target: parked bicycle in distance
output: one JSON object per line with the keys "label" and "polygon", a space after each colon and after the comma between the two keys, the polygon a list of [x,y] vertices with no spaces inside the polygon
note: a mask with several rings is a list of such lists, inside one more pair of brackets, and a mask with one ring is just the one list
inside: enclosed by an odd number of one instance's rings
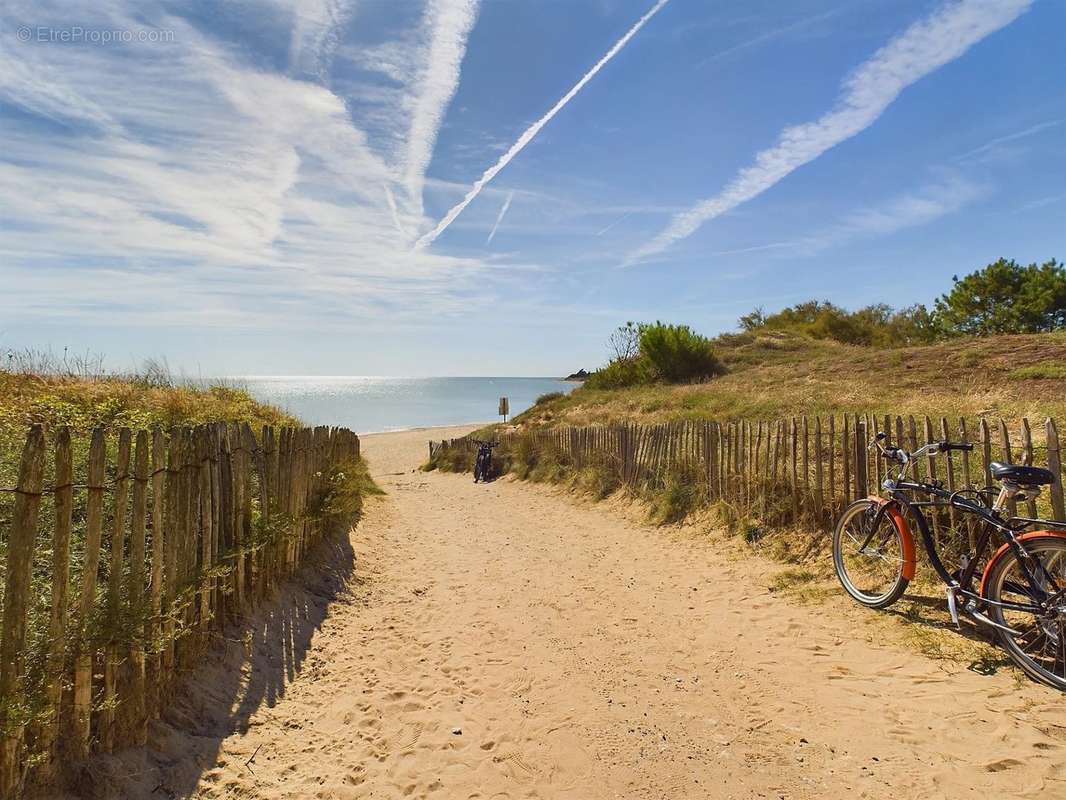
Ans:
{"label": "parked bicycle in distance", "polygon": [[492,449],[499,445],[499,441],[484,441],[476,439],[472,441],[478,446],[478,451],[475,462],[474,471],[474,481],[475,483],[488,481],[492,473]]}
{"label": "parked bicycle in distance", "polygon": [[[958,626],[960,611],[993,630],[1011,659],[1031,677],[1066,692],[1066,523],[1009,515],[1011,501],[1032,500],[1057,479],[1048,469],[996,462],[988,466],[1000,488],[946,490],[939,482],[906,477],[911,466],[920,458],[957,450],[972,450],[973,444],[944,441],[930,443],[912,453],[899,447],[885,446],[886,433],[878,433],[871,443],[887,461],[899,465],[897,476],[884,479],[881,495],[858,499],[846,508],[833,529],[833,556],[836,573],[845,590],[858,602],[872,608],[887,608],[902,596],[915,572],[916,552],[910,522],[916,524],[931,565],[945,585],[950,616]],[[923,507],[951,507],[982,522],[974,543],[959,559],[959,568],[950,572],[942,560]],[[977,568],[995,540],[999,543],[979,576]]]}

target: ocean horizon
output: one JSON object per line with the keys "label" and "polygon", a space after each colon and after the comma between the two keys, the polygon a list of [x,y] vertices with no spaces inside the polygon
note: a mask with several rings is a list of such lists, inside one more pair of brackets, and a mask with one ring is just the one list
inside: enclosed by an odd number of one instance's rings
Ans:
{"label": "ocean horizon", "polygon": [[497,410],[500,397],[508,397],[511,417],[531,407],[539,396],[551,392],[569,392],[581,384],[552,377],[486,376],[411,377],[387,376],[232,375],[225,378],[243,386],[258,400],[280,407],[311,425],[334,425],[347,427],[361,434],[408,430],[417,428],[482,423],[500,420]]}

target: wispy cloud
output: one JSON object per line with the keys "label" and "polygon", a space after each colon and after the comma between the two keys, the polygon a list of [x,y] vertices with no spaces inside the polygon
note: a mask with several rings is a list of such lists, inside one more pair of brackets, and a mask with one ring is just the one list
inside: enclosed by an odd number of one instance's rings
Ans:
{"label": "wispy cloud", "polygon": [[960,0],[946,4],[931,15],[913,24],[864,62],[844,81],[841,94],[833,109],[813,122],[786,128],[779,136],[777,144],[757,154],[754,164],[744,169],[718,194],[677,215],[668,227],[653,239],[629,255],[626,263],[633,263],[659,253],[695,232],[700,226],[766,191],[798,168],[872,125],[905,88],[960,56],[982,39],[1012,22],[1031,6],[1031,0]]}
{"label": "wispy cloud", "polygon": [[1023,130],[1010,134],[994,138],[982,145],[965,152],[955,157],[955,161],[964,161],[977,159],[1001,147],[1005,144],[1034,136],[1044,131],[1062,124],[1064,120],[1049,120],[1031,126]]}
{"label": "wispy cloud", "polygon": [[878,204],[864,207],[848,214],[837,222],[813,233],[792,239],[709,252],[706,256],[726,256],[779,250],[782,255],[810,256],[855,240],[888,235],[904,230],[929,224],[958,211],[988,195],[989,187],[952,171],[943,171],[939,177],[909,191],[895,195]]}
{"label": "wispy cloud", "polygon": [[494,224],[486,240],[486,245],[490,244],[495,236],[498,229],[504,217],[509,209],[514,196],[513,189],[507,196],[503,203],[497,216]]}
{"label": "wispy cloud", "polygon": [[[0,101],[20,111],[3,119],[0,155],[0,217],[5,221],[0,250],[0,276],[20,290],[0,296],[0,318],[8,320],[62,319],[151,326],[179,324],[318,328],[374,318],[415,319],[429,308],[442,315],[464,309],[472,292],[485,292],[487,259],[447,257],[409,249],[416,221],[397,207],[396,186],[403,186],[392,137],[408,129],[411,83],[377,88],[393,93],[381,107],[388,136],[370,136],[346,97],[319,83],[310,67],[284,64],[272,72],[254,46],[268,47],[296,29],[298,64],[326,66],[332,46],[327,32],[290,13],[286,2],[258,6],[267,36],[234,43],[198,21],[150,3],[119,0],[101,4],[68,1],[7,6],[0,10],[0,31],[7,31],[0,53]],[[133,41],[97,47],[14,41],[14,29],[24,21],[59,28],[84,18],[109,29],[163,28],[175,32],[171,43]],[[339,3],[321,20],[344,26]]]}
{"label": "wispy cloud", "polygon": [[489,167],[473,185],[462,200],[446,213],[434,229],[423,235],[416,243],[416,247],[424,247],[431,243],[446,230],[449,226],[478,195],[485,186],[516,156],[530,143],[544,126],[577,95],[580,91],[636,34],[669,0],[658,0],[655,5],[638,20],[626,33],[550,110],[528,128],[493,166]]}
{"label": "wispy cloud", "polygon": [[426,28],[429,32],[430,41],[426,51],[426,60],[417,83],[418,90],[414,100],[403,168],[403,180],[408,200],[419,217],[422,213],[422,195],[426,171],[430,163],[445,113],[458,87],[467,38],[477,18],[479,0],[430,0],[424,16]]}
{"label": "wispy cloud", "polygon": [[290,48],[290,66],[298,74],[313,74],[321,78],[328,70],[330,61],[339,41],[339,28],[349,19],[352,9],[351,0],[296,0],[292,3],[293,23]]}

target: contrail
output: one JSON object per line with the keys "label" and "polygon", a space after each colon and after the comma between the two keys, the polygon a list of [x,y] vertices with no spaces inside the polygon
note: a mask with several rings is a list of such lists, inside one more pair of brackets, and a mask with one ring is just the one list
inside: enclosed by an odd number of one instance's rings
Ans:
{"label": "contrail", "polygon": [[633,211],[628,211],[620,217],[600,230],[594,235],[598,237],[601,236],[632,215]]}
{"label": "contrail", "polygon": [[462,212],[478,195],[481,191],[537,134],[629,41],[669,0],[659,0],[547,113],[529,127],[516,141],[507,152],[476,181],[463,199],[442,218],[435,228],[422,236],[415,244],[416,248],[423,247],[433,242]]}
{"label": "contrail", "polygon": [[394,225],[401,234],[406,238],[407,234],[400,221],[399,217],[397,204],[394,196],[391,190],[387,184],[382,184],[386,197],[387,203],[389,207]]}
{"label": "contrail", "polygon": [[486,245],[490,244],[494,237],[498,228],[509,208],[514,195],[514,190],[512,190],[506,198],[500,210],[494,225],[486,241]]}
{"label": "contrail", "polygon": [[1033,0],[957,0],[943,4],[938,10],[914,23],[890,41],[844,80],[841,93],[832,109],[816,120],[783,129],[775,145],[758,153],[753,164],[741,170],[723,190],[676,216],[662,232],[629,255],[623,265],[629,265],[660,252],[692,234],[704,223],[763,193],[801,166],[814,160],[831,148],[863,131],[875,122],[904,89],[962,55],[973,45],[1012,22],[1029,8]]}

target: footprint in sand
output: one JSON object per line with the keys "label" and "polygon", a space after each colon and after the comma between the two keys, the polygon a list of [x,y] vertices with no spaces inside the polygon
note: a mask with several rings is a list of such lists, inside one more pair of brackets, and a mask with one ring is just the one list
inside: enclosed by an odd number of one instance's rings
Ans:
{"label": "footprint in sand", "polygon": [[1004,758],[984,764],[983,769],[989,772],[1000,772],[1017,767],[1022,766],[1022,762],[1016,759],[1010,758]]}

